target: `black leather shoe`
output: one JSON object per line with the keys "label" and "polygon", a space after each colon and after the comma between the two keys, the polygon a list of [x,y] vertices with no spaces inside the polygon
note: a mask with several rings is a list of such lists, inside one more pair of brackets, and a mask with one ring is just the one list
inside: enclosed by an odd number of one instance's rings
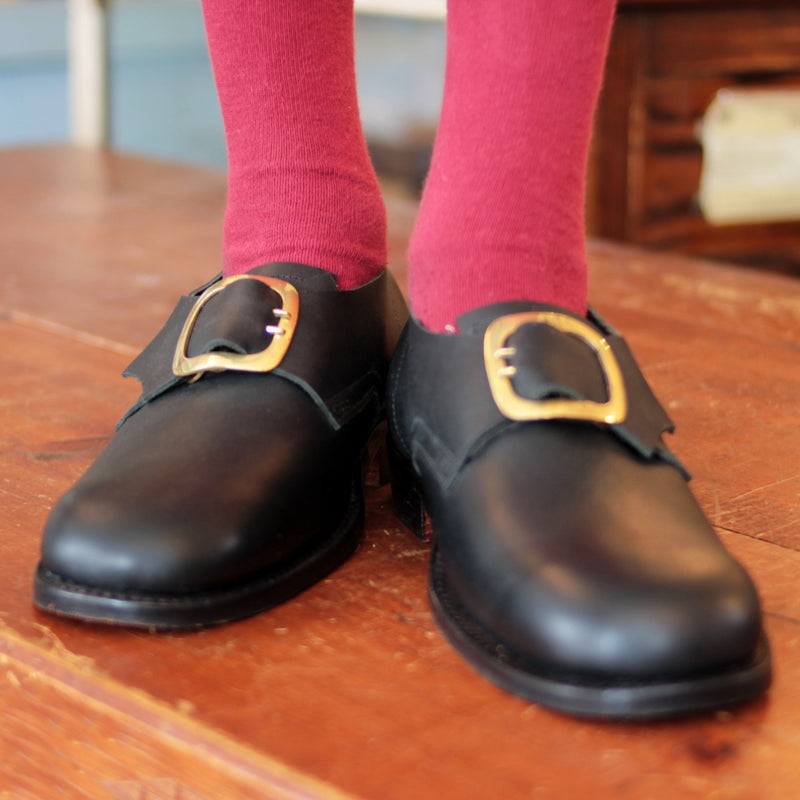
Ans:
{"label": "black leather shoe", "polygon": [[333,275],[311,267],[281,262],[254,269],[242,277],[214,281],[181,300],[162,331],[125,372],[143,382],[142,397],[124,417],[114,438],[90,469],[54,508],[45,529],[35,584],[35,603],[46,610],[82,619],[156,628],[186,628],[211,625],[251,615],[284,601],[324,577],[355,550],[362,530],[363,510],[360,458],[382,415],[383,387],[389,358],[406,316],[403,300],[388,272],[355,291],[338,291]]}
{"label": "black leather shoe", "polygon": [[593,313],[587,321],[557,307],[513,302],[482,308],[459,318],[459,335],[433,334],[411,320],[396,352],[391,370],[387,403],[393,443],[393,485],[398,516],[420,534],[426,506],[431,516],[433,540],[430,592],[437,621],[453,645],[483,674],[502,688],[558,710],[583,716],[636,719],[671,716],[737,704],[760,695],[770,683],[770,661],[756,593],[748,576],[724,549],[688,489],[685,472],[660,439],[673,426],[646,383],[623,340]]}

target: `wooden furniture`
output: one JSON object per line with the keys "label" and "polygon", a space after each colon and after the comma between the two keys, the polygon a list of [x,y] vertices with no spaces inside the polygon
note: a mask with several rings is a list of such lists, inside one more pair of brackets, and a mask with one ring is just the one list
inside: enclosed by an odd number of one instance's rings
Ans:
{"label": "wooden furniture", "polygon": [[[775,685],[768,697],[743,709],[655,725],[593,724],[553,714],[496,689],[474,673],[437,633],[426,598],[427,548],[401,528],[389,509],[387,488],[369,492],[367,538],[355,557],[328,579],[286,605],[239,623],[197,633],[159,635],[78,624],[36,612],[29,598],[40,533],[50,506],[94,459],[139,388],[118,374],[165,320],[177,297],[216,272],[225,188],[224,175],[96,152],[55,148],[0,152],[0,705],[0,797],[16,800],[342,800],[593,798],[597,800],[747,800],[795,797],[800,777],[797,722],[800,717],[800,473],[800,421],[800,283],[793,279],[605,244],[591,245],[592,296],[600,311],[623,330],[678,427],[674,448],[694,473],[694,490],[726,545],[746,564],[760,587],[776,663]],[[389,198],[392,268],[403,281],[404,253],[416,206]]]}
{"label": "wooden furniture", "polygon": [[795,0],[621,0],[609,53],[605,83],[597,115],[588,204],[589,229],[591,234],[660,248],[763,265],[800,274],[800,220],[779,223],[713,226],[704,219],[696,202],[703,154],[698,137],[698,123],[718,91],[727,88],[791,88],[800,92],[800,7]]}

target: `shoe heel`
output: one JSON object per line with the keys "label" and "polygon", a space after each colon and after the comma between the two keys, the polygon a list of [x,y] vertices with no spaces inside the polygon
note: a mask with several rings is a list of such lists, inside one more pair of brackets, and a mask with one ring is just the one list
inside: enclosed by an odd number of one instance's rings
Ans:
{"label": "shoe heel", "polygon": [[387,433],[388,427],[386,421],[382,420],[375,428],[366,444],[362,458],[362,482],[364,486],[372,488],[379,488],[390,482],[390,468],[387,450]]}
{"label": "shoe heel", "polygon": [[430,539],[426,531],[426,518],[423,495],[414,475],[410,464],[389,439],[387,443],[388,456],[391,469],[392,503],[393,511],[403,525],[407,527],[416,537],[423,541]]}

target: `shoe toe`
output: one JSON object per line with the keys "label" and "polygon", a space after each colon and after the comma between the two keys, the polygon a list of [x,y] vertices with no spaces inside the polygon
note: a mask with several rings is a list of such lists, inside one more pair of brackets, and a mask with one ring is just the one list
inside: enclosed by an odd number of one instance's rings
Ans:
{"label": "shoe toe", "polygon": [[221,565],[222,561],[215,561],[213,550],[224,551],[226,542],[232,539],[217,527],[217,536],[210,537],[206,531],[225,521],[204,516],[200,518],[180,512],[143,497],[140,503],[133,502],[131,497],[120,497],[116,486],[100,484],[86,486],[65,496],[52,513],[43,534],[41,568],[69,582],[123,593],[129,591],[153,592],[158,591],[181,592],[214,581],[213,577],[219,569],[208,569],[211,564]]}
{"label": "shoe toe", "polygon": [[541,667],[591,676],[639,679],[704,672],[747,659],[759,642],[761,630],[759,598],[749,577],[721,544],[681,477],[671,466],[640,463],[602,433],[558,431],[561,468],[548,467],[551,432],[533,427],[497,441],[465,470],[462,482],[442,504],[445,517],[440,551],[446,551],[444,581],[469,613],[523,658]]}
{"label": "shoe toe", "polygon": [[523,580],[496,607],[492,624],[500,640],[510,643],[516,652],[548,669],[604,680],[652,680],[692,675],[727,667],[749,657],[758,644],[761,629],[759,603],[749,579],[732,563],[728,574],[709,576],[705,579],[644,585],[638,582],[608,586],[555,570],[543,573],[535,587]]}

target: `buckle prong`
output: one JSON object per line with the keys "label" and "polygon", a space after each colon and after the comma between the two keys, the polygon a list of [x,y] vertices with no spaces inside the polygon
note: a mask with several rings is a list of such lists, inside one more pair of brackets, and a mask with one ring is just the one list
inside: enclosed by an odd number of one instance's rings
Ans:
{"label": "buckle prong", "polygon": [[[174,375],[181,377],[193,376],[191,380],[195,380],[208,371],[224,371],[269,372],[280,364],[288,349],[295,329],[299,307],[299,296],[295,287],[286,281],[271,277],[245,274],[230,277],[213,284],[200,295],[185,321],[177,342],[172,367]],[[260,352],[243,354],[215,351],[194,356],[188,356],[188,343],[200,312],[210,299],[238,280],[258,280],[280,296],[282,307],[271,310],[277,319],[277,325],[266,325],[264,330],[273,337],[269,344]]]}
{"label": "buckle prong", "polygon": [[[488,326],[484,338],[484,363],[493,399],[503,415],[515,421],[558,419],[581,420],[609,424],[619,424],[627,417],[627,399],[623,376],[614,352],[605,337],[588,323],[566,314],[548,311],[536,311],[507,315],[496,319]],[[515,355],[516,349],[507,345],[508,338],[520,327],[530,323],[545,324],[561,332],[573,335],[590,347],[596,355],[606,384],[607,400],[603,402],[565,398],[555,398],[536,400],[522,397],[515,391],[511,378],[518,372],[515,366],[507,364],[506,359]]]}

